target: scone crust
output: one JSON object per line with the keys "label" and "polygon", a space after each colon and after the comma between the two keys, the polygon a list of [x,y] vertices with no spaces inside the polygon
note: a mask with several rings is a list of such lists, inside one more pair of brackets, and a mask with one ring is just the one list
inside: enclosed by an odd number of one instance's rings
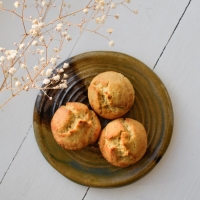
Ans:
{"label": "scone crust", "polygon": [[96,142],[98,138],[101,131],[101,126],[98,118],[94,112],[95,111],[89,110],[87,106],[81,103],[77,102],[68,102],[64,107],[64,105],[59,108],[58,109],[55,113],[51,121],[51,129],[54,137],[57,143],[65,149],[70,150],[76,150],[81,149],[87,146],[88,145]]}
{"label": "scone crust", "polygon": [[144,126],[139,122],[135,120],[129,118],[123,119],[124,118],[120,118],[112,121],[102,130],[99,140],[99,146],[102,154],[105,159],[111,164],[120,167],[126,167],[135,163],[141,159],[144,155],[146,151],[147,147],[147,135]]}
{"label": "scone crust", "polygon": [[122,116],[129,111],[132,106],[134,102],[135,96],[135,92],[133,87],[131,83],[125,76],[120,73],[119,73],[112,71],[108,71],[99,74],[92,80],[88,88],[88,98],[91,106],[96,113],[102,117],[108,119],[114,119],[118,118]]}

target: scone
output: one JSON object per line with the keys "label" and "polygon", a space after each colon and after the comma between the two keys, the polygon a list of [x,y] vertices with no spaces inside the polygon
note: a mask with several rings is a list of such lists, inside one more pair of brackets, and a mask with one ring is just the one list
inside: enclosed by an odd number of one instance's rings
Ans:
{"label": "scone", "polygon": [[124,118],[120,118],[114,120],[107,124],[107,125],[102,131],[99,140],[99,146],[102,154],[105,159],[111,164],[120,167],[126,167],[135,163],[141,159],[144,155],[146,151],[147,147],[147,137],[145,129],[143,125],[139,122],[135,120],[129,118],[123,119]]}
{"label": "scone", "polygon": [[104,118],[109,119],[115,119],[120,117],[127,113],[133,105],[135,97],[135,92],[132,85],[128,79],[123,75],[119,73],[112,71],[108,71],[99,74],[92,80],[88,88],[88,96],[89,102],[94,111],[99,115]]}
{"label": "scone", "polygon": [[96,142],[98,138],[101,131],[101,126],[98,118],[94,112],[95,111],[89,110],[87,106],[81,103],[75,102],[68,102],[64,107],[64,105],[59,108],[58,109],[55,113],[51,121],[51,129],[54,137],[57,143],[65,149],[70,150],[77,150],[85,147],[88,145]]}

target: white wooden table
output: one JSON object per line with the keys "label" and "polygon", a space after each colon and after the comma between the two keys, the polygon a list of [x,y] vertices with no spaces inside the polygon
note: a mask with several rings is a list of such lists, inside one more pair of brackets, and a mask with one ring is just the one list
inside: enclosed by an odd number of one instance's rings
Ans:
{"label": "white wooden table", "polygon": [[[76,33],[71,33],[75,37],[61,57],[64,59],[87,51],[100,50],[108,50],[117,51],[128,54],[139,59],[152,69],[161,79],[167,88],[172,101],[174,113],[174,128],[171,142],[167,151],[164,156],[155,168],[143,178],[136,182],[127,186],[114,189],[106,189],[90,188],[74,183],[63,176],[48,164],[41,153],[37,145],[34,135],[32,123],[33,109],[36,96],[39,91],[34,91],[27,94],[22,94],[5,106],[0,112],[0,199],[3,200],[67,199],[72,200],[99,200],[103,199],[150,200],[187,200],[189,199],[196,200],[200,199],[200,121],[200,26],[200,0],[170,0],[166,1],[160,0],[133,0],[129,6],[130,8],[138,10],[138,14],[133,14],[125,9],[121,9],[120,18],[117,23],[111,24],[108,23],[106,28],[112,27],[114,30],[112,38],[116,43],[114,47],[110,48],[105,40],[97,35],[84,32],[80,35]],[[16,37],[17,25],[10,25],[7,21],[9,19],[5,13],[0,12],[0,46],[9,47],[11,40]],[[74,3],[76,7],[81,2],[78,1]],[[7,0],[7,4],[14,2]]]}

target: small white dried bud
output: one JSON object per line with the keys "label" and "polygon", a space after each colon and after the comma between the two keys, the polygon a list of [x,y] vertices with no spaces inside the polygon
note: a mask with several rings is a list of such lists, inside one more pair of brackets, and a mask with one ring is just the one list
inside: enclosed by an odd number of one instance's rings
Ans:
{"label": "small white dried bud", "polygon": [[35,65],[34,68],[34,69],[36,72],[39,68],[39,66]]}
{"label": "small white dried bud", "polygon": [[95,10],[99,10],[101,7],[100,5],[96,5]]}
{"label": "small white dried bud", "polygon": [[125,2],[130,3],[132,1],[128,0],[125,0]]}
{"label": "small white dried bud", "polygon": [[38,53],[41,55],[43,55],[44,51],[44,49],[40,50]]}
{"label": "small white dried bud", "polygon": [[64,73],[63,78],[68,78],[68,76],[69,75],[65,74]]}
{"label": "small white dried bud", "polygon": [[17,51],[15,50],[7,50],[5,53],[6,57],[7,55],[7,60],[11,60],[15,59],[15,58],[17,55]]}
{"label": "small white dried bud", "polygon": [[67,88],[67,84],[65,83],[61,83],[60,85],[59,83],[59,88],[62,89]]}
{"label": "small white dried bud", "polygon": [[32,43],[33,46],[37,46],[38,43],[35,39]]}
{"label": "small white dried bud", "polygon": [[64,63],[63,66],[64,70],[65,69],[69,67],[69,63]]}
{"label": "small white dried bud", "polygon": [[41,2],[42,6],[47,6],[49,4],[45,1],[43,1]]}
{"label": "small white dried bud", "polygon": [[44,42],[44,36],[40,36],[39,39],[40,42]]}
{"label": "small white dried bud", "polygon": [[17,0],[14,4],[14,7],[17,8],[21,5],[20,4]]}
{"label": "small white dried bud", "polygon": [[60,79],[60,75],[57,75],[52,78],[52,79],[56,81],[59,81]]}
{"label": "small white dried bud", "polygon": [[65,70],[61,68],[59,71],[61,73],[65,72],[63,71]]}
{"label": "small white dried bud", "polygon": [[44,79],[43,82],[43,84],[49,84],[50,82],[50,80],[48,79]]}
{"label": "small white dried bud", "polygon": [[7,60],[9,61],[13,59],[12,58],[11,56],[7,56]]}
{"label": "small white dried bud", "polygon": [[116,4],[115,3],[111,3],[111,8],[114,9],[116,8]]}
{"label": "small white dried bud", "polygon": [[54,69],[47,69],[46,72],[46,76],[50,76],[52,74],[53,70]]}
{"label": "small white dried bud", "polygon": [[56,65],[57,63],[57,58],[53,57],[50,59],[50,62],[53,64],[51,65]]}
{"label": "small white dried bud", "polygon": [[3,56],[0,57],[0,62],[6,61],[4,60],[7,59]]}
{"label": "small white dried bud", "polygon": [[105,4],[105,0],[100,0],[99,3],[99,5],[104,6]]}
{"label": "small white dried bud", "polygon": [[100,20],[102,24],[105,23],[106,17],[106,15],[102,15],[101,19]]}
{"label": "small white dried bud", "polygon": [[60,59],[60,56],[58,55],[55,57],[58,59]]}
{"label": "small white dried bud", "polygon": [[70,37],[72,36],[68,35],[64,38],[69,41],[73,39]]}
{"label": "small white dried bud", "polygon": [[63,37],[67,36],[67,32],[65,31],[66,32],[62,32],[61,34]]}
{"label": "small white dried bud", "polygon": [[13,67],[12,66],[9,70],[9,74],[12,75],[16,72],[16,69]]}
{"label": "small white dried bud", "polygon": [[134,10],[132,11],[136,14],[138,14],[138,10]]}
{"label": "small white dried bud", "polygon": [[[37,24],[36,23],[32,25],[31,28],[36,31],[40,31],[41,29],[41,27]],[[38,24],[38,21],[34,21],[37,22]]]}
{"label": "small white dried bud", "polygon": [[15,84],[16,87],[20,87],[21,85],[22,84],[18,81],[16,81]]}
{"label": "small white dried bud", "polygon": [[[37,19],[33,19],[35,20],[32,20],[33,25],[34,24],[38,24],[38,20]],[[33,27],[32,26],[32,28],[33,28]]]}
{"label": "small white dried bud", "polygon": [[82,10],[84,11],[83,12],[86,14],[88,13],[88,9],[86,8]]}
{"label": "small white dried bud", "polygon": [[22,64],[19,66],[23,69],[27,68],[27,65],[26,65],[22,63]]}
{"label": "small white dried bud", "polygon": [[60,22],[58,25],[57,23],[55,30],[59,32],[60,32],[63,26],[62,22],[61,24]]}
{"label": "small white dried bud", "polygon": [[70,37],[72,36],[68,35],[64,38],[69,41],[73,39]]}
{"label": "small white dried bud", "polygon": [[3,52],[4,50],[4,48],[2,47],[0,47],[0,52]]}
{"label": "small white dried bud", "polygon": [[49,97],[49,100],[52,100],[52,97]]}
{"label": "small white dried bud", "polygon": [[58,52],[60,50],[58,48],[54,48],[53,50],[54,52]]}
{"label": "small white dried bud", "polygon": [[43,22],[39,22],[38,25],[40,27],[44,27],[44,23]]}
{"label": "small white dried bud", "polygon": [[42,56],[40,59],[40,62],[44,62],[45,60],[44,56],[43,58]]}
{"label": "small white dried bud", "polygon": [[[33,29],[31,29],[29,33],[33,36],[34,36],[34,37],[38,35],[39,33],[37,30]],[[29,45],[28,42],[27,45]]]}
{"label": "small white dried bud", "polygon": [[113,40],[109,41],[108,45],[109,43],[109,46],[114,46],[114,44],[115,44]]}
{"label": "small white dried bud", "polygon": [[110,28],[106,31],[110,34],[113,32],[113,29]]}
{"label": "small white dried bud", "polygon": [[30,90],[29,89],[29,87],[27,86],[23,89],[26,91]]}
{"label": "small white dried bud", "polygon": [[24,49],[25,45],[26,44],[23,43],[19,44],[19,49]]}
{"label": "small white dried bud", "polygon": [[97,24],[100,24],[101,22],[100,18],[96,18],[95,21]]}

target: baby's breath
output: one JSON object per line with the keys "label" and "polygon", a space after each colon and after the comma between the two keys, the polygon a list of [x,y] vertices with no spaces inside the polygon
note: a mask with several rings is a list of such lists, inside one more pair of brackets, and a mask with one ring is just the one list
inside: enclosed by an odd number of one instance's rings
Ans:
{"label": "baby's breath", "polygon": [[113,29],[110,28],[106,31],[110,34],[113,32]]}
{"label": "baby's breath", "polygon": [[22,63],[21,66],[22,70],[23,69],[27,68],[27,65]]}
{"label": "baby's breath", "polygon": [[18,81],[16,81],[15,84],[16,87],[20,87],[21,85],[22,84]]}
{"label": "baby's breath", "polygon": [[50,80],[48,79],[44,79],[43,82],[43,84],[49,84],[50,82]]}
{"label": "baby's breath", "polygon": [[114,44],[115,44],[113,40],[109,41],[108,45],[109,43],[109,46],[114,46]]}
{"label": "baby's breath", "polygon": [[1,0],[0,2],[0,9],[4,8],[3,7],[3,4]]}
{"label": "baby's breath", "polygon": [[53,69],[47,69],[46,72],[46,76],[51,76],[51,75],[53,71]]}
{"label": "baby's breath", "polygon": [[26,44],[22,43],[19,45],[19,49],[24,49],[25,45]]}
{"label": "baby's breath", "polygon": [[56,81],[59,81],[60,79],[60,75],[55,75],[52,79]]}
{"label": "baby's breath", "polygon": [[68,68],[69,67],[69,63],[64,63],[63,66],[63,68]]}
{"label": "baby's breath", "polygon": [[86,14],[88,13],[88,9],[86,8],[82,11]]}
{"label": "baby's breath", "polygon": [[14,4],[14,7],[17,8],[21,5],[20,4],[17,0]]}
{"label": "baby's breath", "polygon": [[[5,8],[2,1],[0,1],[0,11],[6,11],[21,18],[22,26],[22,36],[21,40],[15,42],[13,48],[9,49],[0,46],[0,64],[3,80],[0,86],[0,94],[7,90],[11,90],[11,96],[4,104],[0,103],[0,108],[2,107],[11,99],[22,90],[29,91],[31,88],[40,89],[51,101],[53,97],[49,97],[44,91],[49,88],[54,89],[63,89],[67,88],[67,80],[68,76],[67,72],[70,65],[66,61],[60,68],[56,68],[59,59],[64,59],[60,56],[64,45],[69,43],[76,34],[73,32],[75,27],[80,33],[84,30],[95,34],[106,39],[110,47],[114,46],[115,42],[106,35],[106,30],[104,31],[105,35],[100,32],[100,28],[105,29],[107,20],[109,18],[115,20],[114,18],[119,19],[119,14],[110,14],[111,10],[115,9],[120,5],[126,8],[130,0],[121,0],[121,2],[116,0],[111,1],[99,0],[88,0],[83,8],[72,12],[71,11],[71,5],[61,0],[61,5],[54,5],[54,1],[42,0],[34,0],[34,7],[29,1],[20,0],[14,1],[10,8]],[[50,17],[50,12],[55,12],[55,8],[59,8],[59,15],[49,21],[44,18],[47,11]],[[36,9],[37,15],[30,16],[30,12],[25,12],[26,8]],[[95,24],[96,28],[92,30],[86,29],[86,24],[91,22]],[[81,16],[77,23],[73,22],[77,20],[69,20],[71,17]],[[112,27],[108,27],[107,32],[110,35],[113,31]],[[133,13],[138,14],[138,10],[132,10]],[[44,90],[40,88],[43,83]],[[70,13],[70,18],[68,17]]]}

